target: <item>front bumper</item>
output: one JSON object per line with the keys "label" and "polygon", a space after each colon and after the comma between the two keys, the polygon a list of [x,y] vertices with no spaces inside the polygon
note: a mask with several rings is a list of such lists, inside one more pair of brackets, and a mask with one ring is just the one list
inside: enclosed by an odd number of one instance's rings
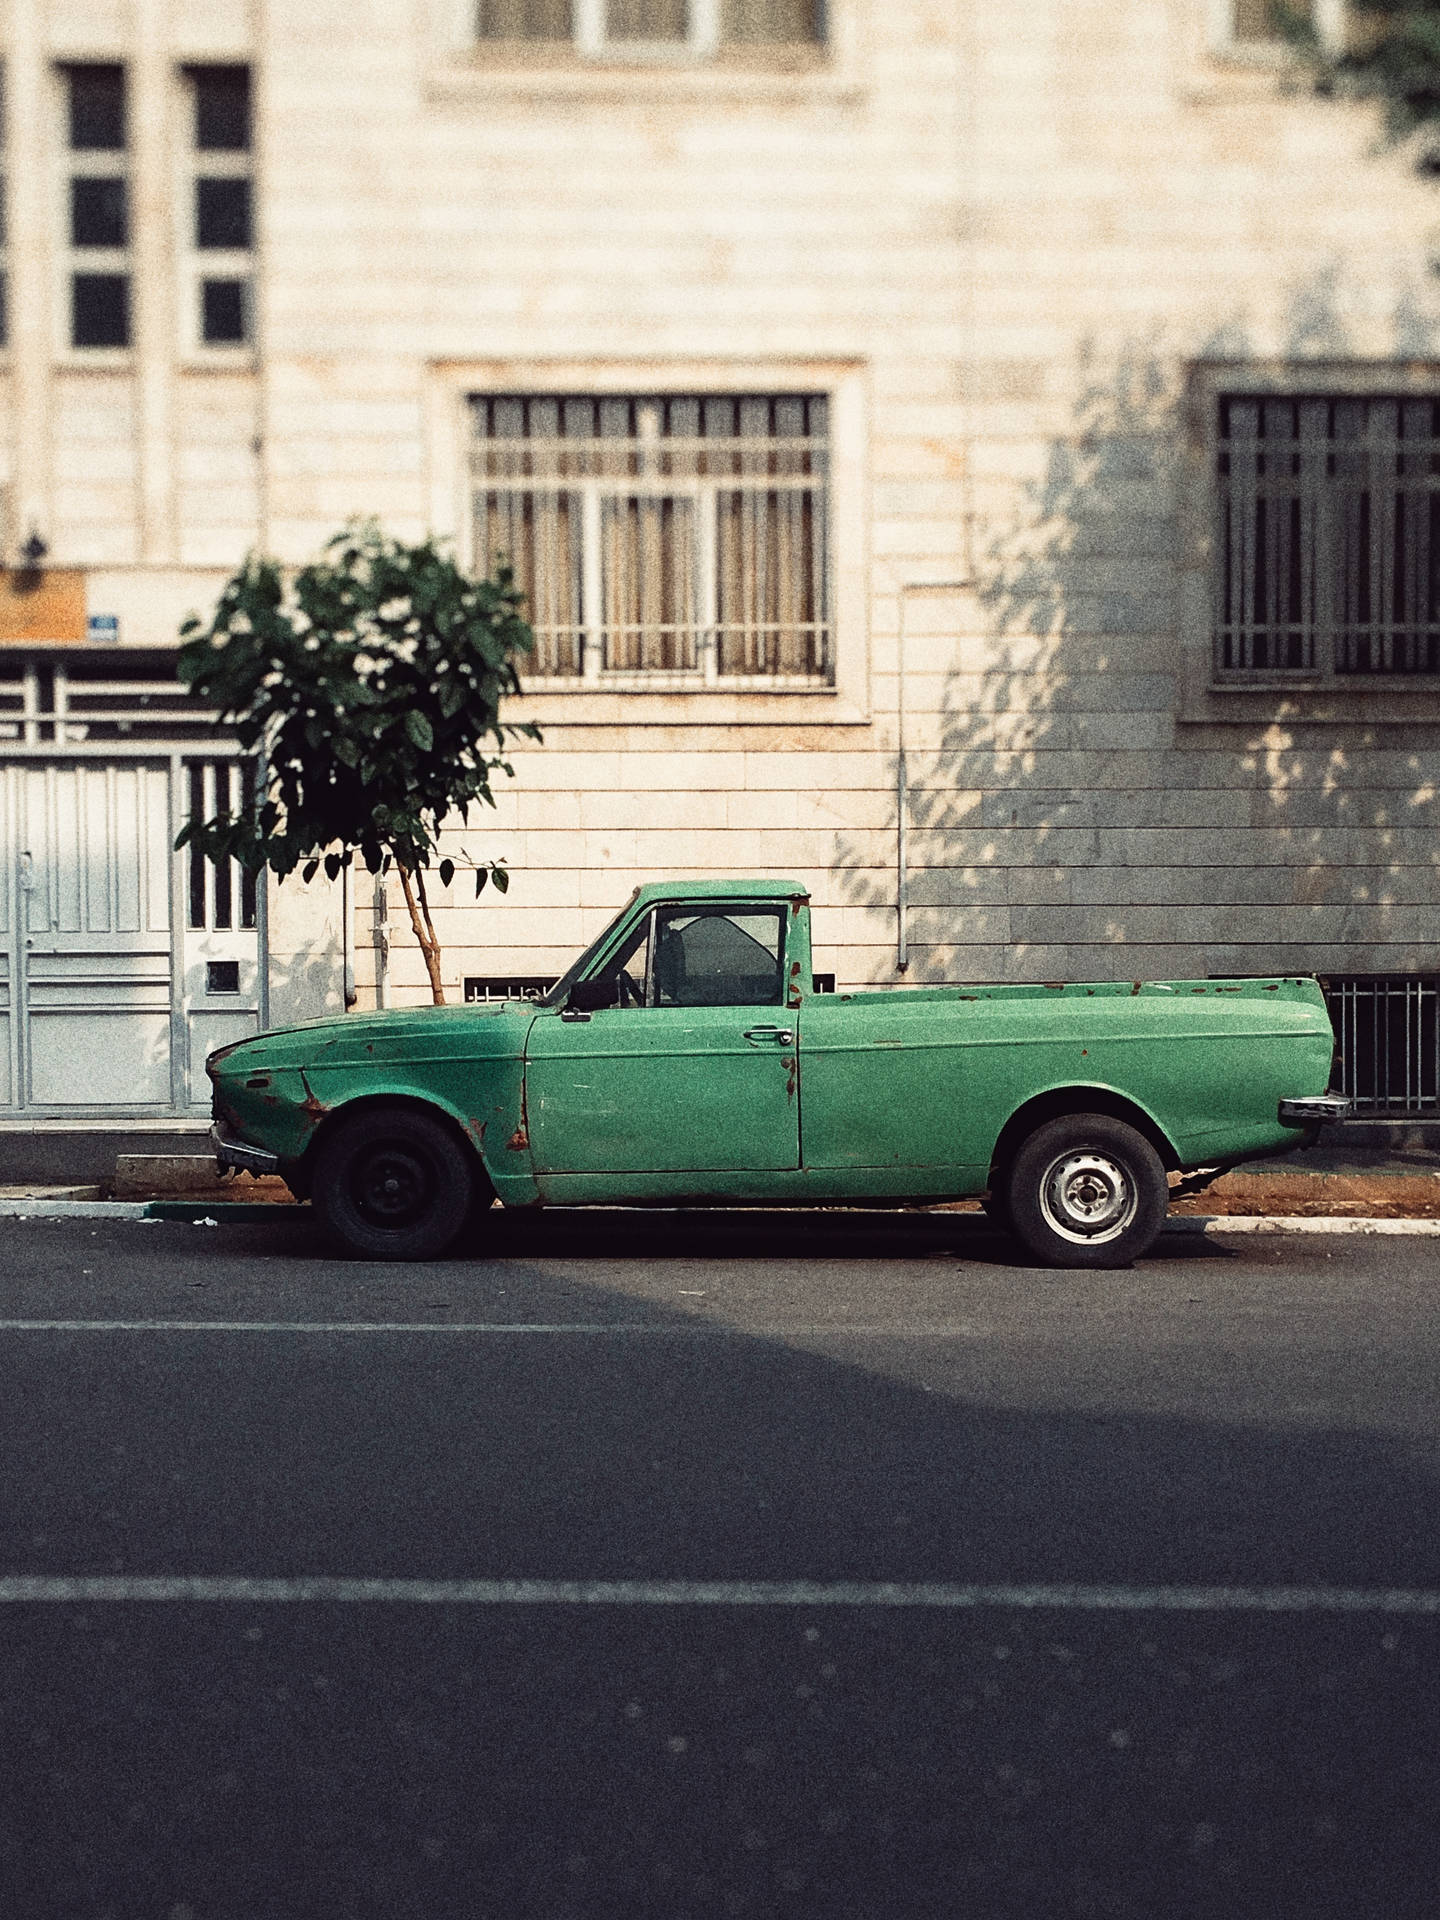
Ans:
{"label": "front bumper", "polygon": [[231,1168],[256,1174],[273,1175],[281,1171],[278,1155],[240,1140],[233,1136],[223,1124],[217,1122],[211,1127],[210,1134],[218,1165],[223,1169]]}
{"label": "front bumper", "polygon": [[1296,1126],[1313,1126],[1344,1120],[1353,1116],[1354,1104],[1350,1098],[1341,1094],[1328,1093],[1305,1098],[1283,1099],[1278,1103],[1278,1118],[1282,1124]]}

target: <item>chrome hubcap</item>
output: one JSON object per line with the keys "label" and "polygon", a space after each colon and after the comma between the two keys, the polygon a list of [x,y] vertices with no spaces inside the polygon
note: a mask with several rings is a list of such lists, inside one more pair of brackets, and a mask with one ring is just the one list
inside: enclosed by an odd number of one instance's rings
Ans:
{"label": "chrome hubcap", "polygon": [[1093,1245],[1112,1241],[1124,1233],[1136,1216],[1139,1195],[1129,1169],[1104,1153],[1072,1149],[1056,1158],[1045,1172],[1040,1189],[1041,1210],[1048,1225],[1061,1237],[1075,1243]]}

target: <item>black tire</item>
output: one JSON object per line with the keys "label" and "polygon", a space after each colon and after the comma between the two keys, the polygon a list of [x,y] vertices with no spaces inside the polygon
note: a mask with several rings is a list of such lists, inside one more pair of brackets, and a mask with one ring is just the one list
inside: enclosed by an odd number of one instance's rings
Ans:
{"label": "black tire", "polygon": [[1161,1230],[1168,1206],[1168,1183],[1161,1159],[1152,1144],[1135,1128],[1106,1114],[1079,1113],[1061,1116],[1038,1127],[1022,1144],[1011,1166],[1006,1193],[1013,1233],[1045,1265],[1074,1268],[1113,1268],[1126,1266],[1146,1252]]}
{"label": "black tire", "polygon": [[315,1209],[330,1236],[349,1252],[376,1259],[423,1260],[439,1256],[455,1241],[470,1214],[477,1184],[474,1157],[442,1122],[414,1109],[370,1108],[339,1122],[318,1148],[311,1195]]}
{"label": "black tire", "polygon": [[1013,1222],[1011,1217],[1006,1176],[998,1173],[990,1189],[980,1202],[981,1210],[994,1228],[1006,1234],[1013,1233]]}

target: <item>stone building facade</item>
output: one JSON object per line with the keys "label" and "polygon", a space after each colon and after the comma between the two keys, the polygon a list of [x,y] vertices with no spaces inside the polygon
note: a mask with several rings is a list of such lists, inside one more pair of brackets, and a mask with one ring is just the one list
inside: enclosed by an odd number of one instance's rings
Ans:
{"label": "stone building facade", "polygon": [[[814,885],[817,969],[848,983],[1320,970],[1372,1008],[1396,994],[1434,1034],[1440,679],[1440,201],[1401,156],[1377,152],[1371,116],[1291,88],[1258,0],[413,0],[4,0],[7,336],[0,375],[6,578],[0,600],[0,723],[10,1068],[0,1103],[46,1113],[120,1104],[180,1112],[203,1097],[204,1048],[255,1020],[424,996],[424,968],[392,899],[294,883],[260,890],[168,857],[166,835],[191,801],[239,778],[222,743],[183,723],[164,684],[177,626],[252,545],[298,562],[356,512],[399,534],[447,533],[472,564],[505,550],[528,586],[541,646],[516,713],[545,731],[454,845],[510,864],[510,894],[474,905],[463,874],[436,909],[453,994],[553,976],[644,878],[788,873]],[[117,1040],[107,1081],[86,1038],[104,1013]],[[1345,31],[1337,0],[1315,0],[1321,31]]]}

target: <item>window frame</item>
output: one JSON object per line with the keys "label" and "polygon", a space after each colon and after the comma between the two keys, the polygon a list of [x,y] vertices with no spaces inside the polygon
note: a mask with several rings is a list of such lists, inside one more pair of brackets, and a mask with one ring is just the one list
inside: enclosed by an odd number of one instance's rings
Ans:
{"label": "window frame", "polygon": [[[176,69],[174,93],[176,124],[184,133],[174,142],[174,187],[173,194],[175,254],[181,268],[176,277],[177,335],[186,358],[204,365],[249,365],[256,355],[259,196],[257,190],[255,123],[256,67],[248,61],[186,61]],[[249,89],[249,139],[245,147],[200,147],[198,133],[198,92],[200,77],[209,71],[246,71]],[[245,248],[202,248],[198,243],[199,181],[204,180],[245,180],[249,186],[250,244]],[[239,283],[245,337],[238,340],[206,340],[204,332],[204,288],[207,282]]]}
{"label": "window frame", "polygon": [[684,0],[688,30],[683,37],[649,40],[618,37],[609,32],[609,10],[614,0],[572,0],[572,27],[569,35],[550,38],[489,36],[479,32],[479,8],[475,9],[473,44],[480,54],[525,60],[573,58],[584,63],[651,65],[703,63],[731,58],[738,52],[742,58],[823,54],[830,41],[827,0],[815,0],[820,28],[814,37],[789,41],[763,42],[725,41],[722,36],[723,0]]}
{"label": "window frame", "polygon": [[[134,353],[136,328],[133,100],[133,77],[126,59],[57,59],[52,69],[53,124],[57,133],[53,199],[53,223],[59,242],[53,253],[58,269],[55,280],[56,332],[62,360],[89,367],[128,366]],[[120,147],[74,147],[71,143],[71,75],[91,69],[118,69],[121,75],[125,141]],[[126,208],[126,244],[118,249],[72,244],[72,182],[79,178],[117,179],[123,183]],[[76,280],[91,276],[120,278],[125,286],[127,340],[123,343],[78,344],[74,336]]]}
{"label": "window frame", "polygon": [[870,488],[868,436],[870,371],[868,361],[546,361],[518,360],[434,362],[425,396],[430,525],[453,540],[465,566],[477,565],[470,500],[470,398],[477,394],[593,395],[600,397],[669,393],[734,397],[748,393],[812,392],[826,397],[829,415],[830,677],[823,682],[755,674],[708,683],[695,671],[615,670],[601,680],[523,677],[526,710],[561,724],[634,724],[636,694],[644,694],[646,723],[867,724],[870,718]]}
{"label": "window frame", "polygon": [[[1221,401],[1225,397],[1286,400],[1307,397],[1363,400],[1405,398],[1440,402],[1440,363],[1332,362],[1211,362],[1192,365],[1187,385],[1179,517],[1181,720],[1313,720],[1319,722],[1414,722],[1440,719],[1440,674],[1347,674],[1334,671],[1333,654],[1309,668],[1221,668],[1216,657],[1214,613],[1218,571],[1224,560],[1217,540]],[[1327,656],[1333,643],[1326,635]]]}
{"label": "window frame", "polygon": [[[483,559],[474,543],[475,497],[481,494],[567,501],[566,521],[578,560],[572,583],[580,619],[571,623],[573,670],[530,671],[534,681],[609,684],[618,676],[680,687],[773,685],[823,689],[834,679],[829,396],[821,392],[727,396],[673,392],[624,395],[567,395],[560,398],[596,406],[618,399],[637,414],[635,431],[626,434],[524,436],[520,444],[542,450],[572,448],[571,464],[600,445],[621,458],[615,470],[564,474],[487,474],[477,456],[472,481],[472,565]],[[816,619],[788,626],[809,636],[807,649],[823,663],[811,672],[724,671],[725,635],[770,631],[766,622],[722,621],[728,499],[789,494],[806,497],[813,502],[803,540],[810,558],[809,588]],[[797,444],[784,430],[749,440],[746,435],[662,433],[654,409],[678,402],[734,404],[744,400],[826,407],[824,429],[803,433],[803,471],[791,473],[657,473],[652,468],[667,462],[700,466],[712,444],[716,455],[741,455],[771,441],[777,450]],[[689,561],[689,569],[665,567],[664,587],[676,589],[688,617],[649,626],[613,626],[607,619],[607,555],[615,546],[613,528],[626,526],[625,509],[635,501],[671,508],[676,559]],[[644,666],[607,663],[609,646],[644,648],[657,632],[672,632],[675,647],[694,654],[687,662]],[[767,551],[772,537],[782,541],[795,519],[766,504],[758,544]],[[516,442],[475,434],[471,449],[515,447]],[[552,400],[549,394],[503,395],[479,393],[473,400]],[[778,623],[769,645],[784,648],[786,623]],[[628,454],[636,470],[622,471]]]}
{"label": "window frame", "polygon": [[870,59],[860,31],[860,0],[825,0],[822,40],[784,43],[721,43],[714,54],[701,59],[671,43],[662,59],[628,58],[623,41],[609,44],[596,58],[581,58],[571,37],[563,40],[483,40],[478,36],[475,0],[421,0],[430,55],[423,88],[427,101],[475,106],[522,101],[544,110],[564,109],[566,103],[581,100],[633,108],[637,102],[694,100],[709,109],[721,100],[764,105],[768,108],[807,107],[818,100],[847,107],[862,105],[869,89]]}

